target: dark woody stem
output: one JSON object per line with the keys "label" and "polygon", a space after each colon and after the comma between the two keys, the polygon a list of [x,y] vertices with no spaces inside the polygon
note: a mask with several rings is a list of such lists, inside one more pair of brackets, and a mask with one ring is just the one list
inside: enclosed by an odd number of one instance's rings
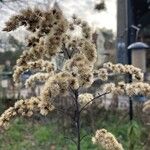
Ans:
{"label": "dark woody stem", "polygon": [[85,136],[81,137],[80,135],[81,131],[81,121],[80,123],[81,112],[92,102],[98,98],[99,98],[109,93],[107,92],[106,92],[97,96],[87,103],[80,109],[80,106],[78,100],[78,94],[79,96],[78,90],[73,90],[75,103],[75,109],[76,107],[75,111],[75,115],[74,120],[75,118],[75,124],[77,132],[77,141],[76,142],[77,150],[81,150],[81,142]]}
{"label": "dark woody stem", "polygon": [[80,139],[80,110],[78,100],[78,90],[76,90],[74,91],[75,99],[75,103],[76,107],[75,114],[75,120],[77,132],[77,150],[78,150],[82,149],[80,147],[81,140]]}

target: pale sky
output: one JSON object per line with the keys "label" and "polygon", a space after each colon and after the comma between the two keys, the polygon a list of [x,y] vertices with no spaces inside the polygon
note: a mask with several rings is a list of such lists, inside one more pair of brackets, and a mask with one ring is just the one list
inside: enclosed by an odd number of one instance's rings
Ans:
{"label": "pale sky", "polygon": [[63,8],[64,13],[68,15],[72,14],[76,14],[89,22],[92,26],[97,27],[104,27],[108,29],[112,29],[115,33],[116,31],[116,0],[105,0],[106,2],[106,11],[100,12],[96,12],[93,10],[96,0],[63,0],[61,3],[61,0],[59,0],[59,1],[61,8]]}

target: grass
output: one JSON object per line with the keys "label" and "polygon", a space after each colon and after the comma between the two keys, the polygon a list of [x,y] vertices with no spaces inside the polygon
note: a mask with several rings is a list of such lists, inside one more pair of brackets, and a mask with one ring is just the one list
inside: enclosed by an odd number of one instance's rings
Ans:
{"label": "grass", "polygon": [[[6,131],[2,134],[0,136],[0,150],[50,150],[51,145],[55,145],[56,146],[56,150],[66,150],[76,150],[76,147],[71,142],[64,138],[63,134],[62,133],[57,131],[58,127],[54,124],[49,123],[44,125],[39,123],[35,123],[25,120],[27,119],[20,118],[22,119],[15,119],[12,123],[11,127]],[[87,136],[86,141],[82,142],[82,149],[87,149],[98,150],[92,146],[91,145],[91,138]]]}
{"label": "grass", "polygon": [[[61,124],[57,125],[57,121],[51,121],[51,120],[46,122],[38,121],[33,121],[33,119],[29,119],[29,120],[21,118],[15,118],[17,119],[13,120],[9,129],[0,135],[0,150],[52,150],[49,148],[55,145],[56,149],[57,150],[76,150],[76,148],[72,142],[64,138],[64,135],[66,135],[66,132],[69,132],[69,128],[65,131],[60,129]],[[113,133],[117,138],[123,145],[125,149],[126,150],[128,150],[128,139],[127,132],[130,125],[126,119],[119,120],[117,116],[112,115],[107,112],[107,118],[106,120],[105,116],[99,118],[96,122],[96,129],[104,128]],[[82,129],[82,135],[89,134],[82,142],[81,145],[81,149],[84,150],[98,150],[97,146],[92,145],[91,138],[91,136],[95,133],[88,129],[91,127],[87,125],[86,129]],[[137,139],[135,150],[141,150],[143,149],[143,145],[140,141],[140,139]],[[139,123],[139,128],[141,132],[145,139],[144,140],[146,139],[145,132],[146,132],[143,126]],[[68,133],[67,137],[71,136]],[[86,126],[86,123],[84,123],[84,126]]]}

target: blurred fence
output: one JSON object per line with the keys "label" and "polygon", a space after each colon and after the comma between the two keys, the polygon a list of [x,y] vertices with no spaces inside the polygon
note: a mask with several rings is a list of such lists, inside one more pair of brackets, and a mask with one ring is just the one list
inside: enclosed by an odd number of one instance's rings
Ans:
{"label": "blurred fence", "polygon": [[[25,88],[25,86],[23,84],[18,87],[15,87],[12,77],[12,72],[4,72],[0,73],[0,99],[1,99],[5,102],[3,103],[8,103],[8,104],[12,102],[12,100],[17,100],[22,98],[24,99],[32,97],[30,96],[35,96],[39,95],[42,87],[42,85],[41,83],[37,83],[35,87],[31,88]],[[97,99],[96,105],[99,107],[105,107],[105,109],[108,109],[113,106],[112,103],[116,105],[113,107],[115,107],[119,109],[128,109],[129,105],[128,103],[129,99],[127,96],[119,96],[115,97],[111,94],[108,94],[98,100]],[[70,104],[71,106],[73,101],[72,101],[70,96],[65,97],[63,98],[58,96],[56,101],[58,105],[68,107],[70,107]],[[23,82],[24,83],[27,78],[31,75],[30,73],[26,73],[25,75],[21,77],[21,79]],[[98,86],[93,86],[95,87],[91,87],[88,92],[95,94],[93,95],[97,94],[93,91],[96,91],[97,87]],[[99,84],[101,83],[97,83],[99,88]],[[103,91],[97,91],[101,93]],[[81,92],[82,94],[82,91]]]}

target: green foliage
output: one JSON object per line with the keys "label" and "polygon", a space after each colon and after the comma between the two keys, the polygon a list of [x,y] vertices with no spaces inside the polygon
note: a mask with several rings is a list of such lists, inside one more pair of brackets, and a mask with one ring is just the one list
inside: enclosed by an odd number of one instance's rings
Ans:
{"label": "green foliage", "polygon": [[136,145],[139,141],[141,134],[141,129],[137,122],[136,121],[132,121],[129,126],[128,131],[128,136],[129,146],[129,150],[133,150],[137,148],[135,148]]}
{"label": "green foliage", "polygon": [[38,143],[43,144],[44,142],[49,140],[50,138],[51,133],[49,129],[48,130],[46,126],[42,126],[44,127],[38,127],[35,132],[34,135],[34,136]]}

